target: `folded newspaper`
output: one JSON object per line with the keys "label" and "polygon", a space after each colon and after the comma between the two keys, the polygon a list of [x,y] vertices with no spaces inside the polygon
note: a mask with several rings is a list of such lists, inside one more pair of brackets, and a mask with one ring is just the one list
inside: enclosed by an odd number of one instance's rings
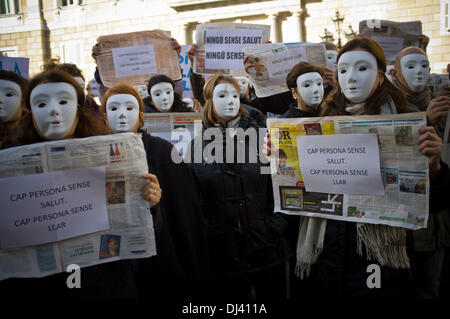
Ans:
{"label": "folded newspaper", "polygon": [[[271,168],[274,194],[275,210],[288,214],[307,216],[362,223],[381,224],[412,229],[426,228],[429,209],[429,189],[428,160],[418,152],[418,129],[426,123],[425,113],[407,113],[409,114],[370,116],[343,116],[318,118],[268,119],[267,123],[271,135],[272,151]],[[302,162],[311,159],[317,152],[311,151],[308,157],[299,158],[298,137],[310,135],[361,134],[375,134],[378,142],[381,178],[384,189],[384,195],[363,195],[310,192],[306,191],[307,186],[302,175]],[[348,176],[365,173],[364,162],[362,169],[357,170],[337,169],[339,163],[335,158],[344,156],[330,156],[327,164],[311,173],[330,179],[345,180]],[[336,149],[342,153],[355,153],[356,149]],[[336,150],[323,148],[323,152],[331,154]]]}
{"label": "folded newspaper", "polygon": [[3,206],[0,222],[0,243],[3,247],[0,251],[0,280],[12,277],[42,277],[66,271],[66,267],[72,263],[83,267],[125,259],[145,258],[156,254],[156,250],[152,218],[148,202],[141,199],[141,189],[147,182],[140,176],[148,171],[146,156],[140,134],[128,133],[48,142],[12,148],[0,151],[0,183],[2,187],[0,202]]}
{"label": "folded newspaper", "polygon": [[270,26],[266,25],[231,23],[206,23],[197,25],[195,36],[195,41],[198,47],[197,55],[195,56],[193,69],[195,73],[206,74],[220,74],[245,75],[243,62],[244,56],[243,48],[266,43],[270,38]]}
{"label": "folded newspaper", "polygon": [[422,26],[421,21],[400,22],[396,22],[385,20],[380,20],[377,19],[373,20],[364,20],[359,22],[359,34],[370,37],[379,43],[382,47],[386,56],[387,64],[392,64],[395,62],[395,58],[398,52],[405,47],[414,46],[419,47],[423,49],[423,42],[419,39],[422,34]]}
{"label": "folded newspaper", "polygon": [[158,73],[165,74],[173,80],[178,80],[182,78],[179,62],[179,57],[177,53],[172,47],[171,35],[169,31],[157,30],[145,31],[101,36],[96,40],[100,50],[97,60],[100,76],[105,87],[111,88],[116,84],[122,82],[135,86],[140,85],[146,85],[151,76]]}
{"label": "folded newspaper", "polygon": [[265,97],[289,91],[285,80],[287,75],[294,65],[302,61],[307,61],[313,64],[325,67],[327,66],[326,49],[324,45],[320,44],[302,42],[300,43],[280,43],[266,44],[244,48],[245,54],[249,56],[248,61],[254,64],[254,67],[249,69],[250,76],[252,84],[258,97]]}

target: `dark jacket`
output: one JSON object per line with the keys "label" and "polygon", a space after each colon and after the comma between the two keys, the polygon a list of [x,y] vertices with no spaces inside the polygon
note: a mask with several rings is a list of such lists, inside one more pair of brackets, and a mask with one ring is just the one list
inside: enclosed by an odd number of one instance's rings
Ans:
{"label": "dark jacket", "polygon": [[[283,233],[288,225],[283,215],[273,212],[273,201],[271,180],[269,175],[261,174],[260,169],[262,165],[259,161],[251,164],[248,160],[250,141],[245,139],[245,153],[247,157],[244,163],[229,162],[221,163],[216,162],[209,164],[205,163],[205,159],[200,163],[194,163],[193,167],[201,189],[203,210],[208,229],[208,239],[213,270],[216,276],[248,273],[264,269],[281,263],[289,258],[290,252]],[[238,126],[245,130],[249,128],[258,128],[257,124],[246,115],[242,115]],[[203,150],[209,141],[197,140],[190,144],[200,143]],[[235,146],[241,143],[235,141]],[[221,127],[222,134],[226,134]]]}
{"label": "dark jacket", "polygon": [[146,150],[149,172],[156,175],[162,191],[161,199],[157,209],[153,216],[157,252],[157,256],[141,260],[135,266],[140,297],[145,298],[149,296],[160,298],[166,296],[172,299],[186,295],[192,295],[195,288],[209,278],[209,265],[205,223],[204,222],[199,194],[191,167],[183,162],[175,164],[171,157],[172,144],[158,137],[154,137],[144,132],[142,138],[144,146]]}

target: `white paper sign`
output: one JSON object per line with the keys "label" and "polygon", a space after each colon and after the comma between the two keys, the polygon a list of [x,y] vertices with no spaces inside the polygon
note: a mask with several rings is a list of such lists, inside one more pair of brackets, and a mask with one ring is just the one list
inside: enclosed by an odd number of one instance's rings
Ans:
{"label": "white paper sign", "polygon": [[57,171],[39,174],[4,178],[0,179],[0,205],[2,209],[0,216],[0,244],[2,249],[23,247],[58,241],[103,230],[110,228],[106,204],[105,179],[105,167],[96,167],[61,171]]}
{"label": "white paper sign", "polygon": [[391,61],[395,61],[396,56],[403,48],[403,43],[404,39],[399,37],[384,37],[372,36],[371,38],[380,44],[380,45],[383,49],[385,54],[386,60]]}
{"label": "white paper sign", "polygon": [[236,30],[214,29],[207,29],[205,32],[205,69],[221,69],[242,70],[244,69],[243,60],[245,55],[243,51],[244,47],[262,44],[262,30]]}
{"label": "white paper sign", "polygon": [[384,189],[381,176],[379,152],[377,138],[377,134],[338,134],[334,135],[321,135],[299,136],[297,138],[299,164],[307,192],[317,192],[339,194],[361,194],[384,195]]}
{"label": "white paper sign", "polygon": [[0,57],[0,69],[5,70],[13,71],[17,73],[19,75],[25,78],[28,78],[29,74],[29,58],[9,57]]}
{"label": "white paper sign", "polygon": [[157,67],[154,46],[149,44],[150,45],[137,46],[121,48],[115,48],[111,49],[113,57],[115,71],[116,77],[123,77],[139,75],[146,74],[157,73]]}
{"label": "white paper sign", "polygon": [[268,84],[273,85],[277,85],[286,83],[286,77],[289,72],[292,68],[294,66],[301,61],[307,61],[306,51],[305,47],[297,47],[287,48],[286,46],[286,50],[274,53],[273,55],[267,56],[267,61],[268,75],[269,79]]}

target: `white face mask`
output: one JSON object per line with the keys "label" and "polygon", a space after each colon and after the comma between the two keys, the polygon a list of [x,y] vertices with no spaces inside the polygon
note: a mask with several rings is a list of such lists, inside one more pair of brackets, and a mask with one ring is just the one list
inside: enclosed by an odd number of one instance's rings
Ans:
{"label": "white face mask", "polygon": [[249,79],[245,77],[235,77],[239,85],[240,91],[240,96],[242,97],[246,95],[248,89],[249,83]]}
{"label": "white face mask", "polygon": [[378,71],[376,59],[371,53],[364,51],[351,51],[342,54],[338,62],[338,66],[337,66],[339,86],[347,99],[354,103],[360,103],[365,101],[369,96],[376,82]]}
{"label": "white face mask", "polygon": [[85,81],[80,77],[74,77],[74,78],[80,85],[83,89],[84,91],[85,87]]}
{"label": "white face mask", "polygon": [[147,90],[147,86],[145,85],[137,85],[139,86],[134,86],[134,87],[138,92],[141,98],[142,99],[143,99],[149,96]]}
{"label": "white face mask", "polygon": [[134,130],[138,121],[139,117],[139,104],[137,99],[133,95],[127,94],[115,94],[117,95],[110,96],[107,101],[106,106],[107,117],[109,125],[115,133],[129,132]]}
{"label": "white face mask", "polygon": [[17,112],[21,105],[22,91],[20,85],[12,81],[2,79],[0,82],[0,123],[5,123],[9,121]]}
{"label": "white face mask", "polygon": [[401,58],[400,62],[401,66],[401,71],[404,78],[409,88],[414,92],[419,92],[423,91],[426,85],[429,78],[430,74],[429,62],[427,57],[421,54],[410,54]]}
{"label": "white face mask", "polygon": [[298,92],[306,105],[313,108],[317,108],[321,104],[323,97],[324,93],[323,84],[323,80],[320,74],[316,72],[309,72],[311,73],[306,73],[299,76],[296,81],[297,87]]}
{"label": "white face mask", "polygon": [[224,120],[228,121],[236,117],[239,111],[240,104],[239,95],[235,88],[232,84],[228,83],[221,83],[216,85],[213,91],[213,100],[214,108],[218,116]]}
{"label": "white face mask", "polygon": [[71,84],[64,82],[59,82],[55,83],[46,83],[36,86],[32,91],[30,97],[31,110],[35,124],[44,137],[52,140],[65,138],[73,127],[77,116],[77,94],[76,90]]}
{"label": "white face mask", "polygon": [[161,112],[168,112],[171,108],[173,104],[174,98],[174,93],[173,88],[171,84],[167,82],[163,82],[155,84],[152,88],[150,92],[153,103],[157,109]]}
{"label": "white face mask", "polygon": [[190,98],[183,98],[182,101],[186,103],[188,108],[192,110],[194,107],[194,103],[192,99]]}
{"label": "white face mask", "polygon": [[336,69],[336,63],[338,52],[334,50],[328,50],[326,51],[327,59],[327,66],[332,69]]}
{"label": "white face mask", "polygon": [[394,69],[395,67],[395,65],[388,65],[386,66],[386,70],[385,74],[388,79],[388,80],[392,82],[392,78],[390,74],[390,70]]}

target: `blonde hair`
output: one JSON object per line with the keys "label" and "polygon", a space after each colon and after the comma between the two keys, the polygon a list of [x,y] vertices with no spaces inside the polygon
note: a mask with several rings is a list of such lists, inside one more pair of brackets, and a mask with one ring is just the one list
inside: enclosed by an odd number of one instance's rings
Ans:
{"label": "blonde hair", "polygon": [[[204,107],[201,114],[202,118],[203,124],[207,127],[213,126],[219,119],[216,118],[214,114],[213,93],[214,89],[218,84],[222,82],[229,83],[235,88],[237,92],[240,92],[239,86],[237,81],[233,77],[228,75],[219,74],[213,76],[208,79],[205,85],[203,92],[205,103]],[[238,116],[244,114],[248,115],[248,112],[240,105]]]}

